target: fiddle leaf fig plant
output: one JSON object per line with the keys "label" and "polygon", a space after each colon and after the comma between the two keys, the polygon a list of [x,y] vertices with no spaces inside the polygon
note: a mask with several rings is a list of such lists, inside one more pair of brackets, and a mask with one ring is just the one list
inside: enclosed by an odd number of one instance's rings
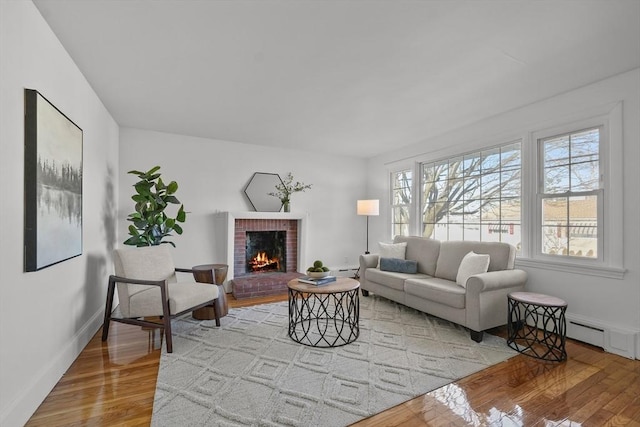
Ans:
{"label": "fiddle leaf fig plant", "polygon": [[[171,235],[174,230],[179,236],[184,231],[179,223],[184,223],[186,219],[186,214],[184,207],[176,197],[175,194],[178,189],[178,184],[172,180],[168,185],[164,183],[159,172],[161,166],[156,166],[146,172],[134,170],[127,172],[137,176],[140,180],[134,186],[136,193],[131,197],[135,204],[135,212],[128,215],[127,220],[133,223],[128,228],[130,237],[123,244],[140,247],[151,246],[167,243],[175,247],[174,242],[162,240]],[[169,217],[165,211],[170,204],[180,205],[175,218]]]}

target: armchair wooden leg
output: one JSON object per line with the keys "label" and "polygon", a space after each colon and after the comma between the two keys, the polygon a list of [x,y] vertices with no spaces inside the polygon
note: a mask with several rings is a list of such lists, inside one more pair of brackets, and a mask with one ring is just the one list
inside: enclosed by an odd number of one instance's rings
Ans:
{"label": "armchair wooden leg", "polygon": [[366,297],[370,296],[369,295],[369,291],[365,290],[361,288],[362,295]]}
{"label": "armchair wooden leg", "polygon": [[220,315],[217,304],[216,305],[217,300],[214,300],[213,308],[214,312],[215,322],[217,327],[219,327],[221,325],[220,320]]}
{"label": "armchair wooden leg", "polygon": [[171,321],[171,317],[169,316],[164,316],[163,323],[164,321],[164,326],[166,341],[167,353],[172,353],[172,342]]}
{"label": "armchair wooden leg", "polygon": [[165,286],[161,286],[161,294],[163,310],[163,318],[164,330],[166,339],[166,343],[167,353],[172,353],[172,340],[171,321],[171,317],[167,295],[166,288],[166,281],[164,285]]}
{"label": "armchair wooden leg", "polygon": [[106,341],[108,336],[109,329],[112,309],[114,295],[115,289],[115,281],[113,277],[109,277],[108,287],[107,298],[106,302],[102,333],[102,341]]}

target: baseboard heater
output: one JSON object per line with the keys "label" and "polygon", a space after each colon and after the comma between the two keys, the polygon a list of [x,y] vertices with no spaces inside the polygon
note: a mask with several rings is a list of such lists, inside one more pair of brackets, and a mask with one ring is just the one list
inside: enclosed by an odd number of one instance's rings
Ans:
{"label": "baseboard heater", "polygon": [[358,267],[356,266],[351,266],[347,267],[331,267],[330,269],[331,273],[337,277],[347,277],[351,278],[355,276],[356,275],[358,271]]}
{"label": "baseboard heater", "polygon": [[574,339],[602,348],[608,352],[620,355],[632,359],[640,357],[636,355],[636,337],[639,332],[618,327],[573,314],[567,312],[566,316],[567,322],[567,336]]}
{"label": "baseboard heater", "polygon": [[602,333],[604,333],[604,329],[599,328],[581,323],[575,322],[576,321],[571,321],[568,323],[575,325],[598,331]]}

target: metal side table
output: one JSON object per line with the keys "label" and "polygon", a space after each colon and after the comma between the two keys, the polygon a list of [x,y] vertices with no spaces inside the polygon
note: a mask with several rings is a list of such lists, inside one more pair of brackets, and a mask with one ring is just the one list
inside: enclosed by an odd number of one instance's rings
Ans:
{"label": "metal side table", "polygon": [[512,348],[523,354],[542,360],[558,362],[564,361],[568,358],[565,347],[566,335],[566,322],[565,315],[567,304],[563,299],[547,295],[527,292],[515,292],[508,295],[508,335],[507,344]]}

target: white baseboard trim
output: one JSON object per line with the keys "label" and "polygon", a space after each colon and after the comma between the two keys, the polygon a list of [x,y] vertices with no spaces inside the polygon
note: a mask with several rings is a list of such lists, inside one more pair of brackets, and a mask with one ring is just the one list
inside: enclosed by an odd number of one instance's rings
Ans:
{"label": "white baseboard trim", "polygon": [[566,313],[567,329],[567,336],[574,339],[603,348],[605,351],[632,359],[640,359],[640,331],[630,329],[610,324],[606,322],[571,313]]}
{"label": "white baseboard trim", "polygon": [[23,426],[37,409],[95,334],[103,323],[104,317],[104,308],[93,315],[85,325],[63,346],[58,354],[51,358],[49,363],[43,366],[21,390],[16,390],[15,397],[0,414],[0,425],[4,427]]}
{"label": "white baseboard trim", "polygon": [[341,267],[330,267],[331,274],[337,277],[347,277],[352,278],[357,272],[359,267],[357,266],[343,266]]}

